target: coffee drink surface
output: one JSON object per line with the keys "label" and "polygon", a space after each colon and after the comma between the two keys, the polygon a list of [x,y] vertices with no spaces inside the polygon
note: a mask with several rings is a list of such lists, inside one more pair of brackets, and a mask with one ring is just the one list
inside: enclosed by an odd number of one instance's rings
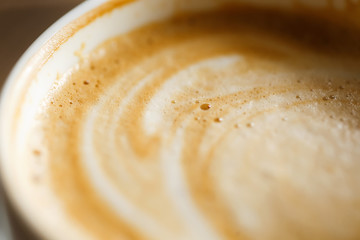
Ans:
{"label": "coffee drink surface", "polygon": [[44,102],[40,116],[46,148],[32,150],[35,156],[45,156],[48,162],[50,181],[56,196],[70,221],[96,239],[360,239],[360,29],[336,19],[304,13],[242,7],[229,7],[215,11],[180,15],[171,19],[146,26],[106,42],[81,60],[80,64],[59,79],[57,85]]}

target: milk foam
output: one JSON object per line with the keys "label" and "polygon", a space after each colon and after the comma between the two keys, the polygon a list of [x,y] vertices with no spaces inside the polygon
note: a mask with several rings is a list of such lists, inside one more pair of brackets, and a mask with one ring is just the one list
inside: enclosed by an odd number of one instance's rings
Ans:
{"label": "milk foam", "polygon": [[[52,186],[67,215],[94,237],[100,239],[124,238],[129,239],[331,239],[356,238],[360,236],[359,198],[360,192],[359,162],[360,154],[360,90],[360,30],[337,22],[330,23],[321,18],[313,18],[303,13],[288,13],[260,9],[241,8],[194,15],[183,15],[168,21],[157,23],[111,40],[103,44],[61,81],[63,85],[48,99],[40,115],[44,126],[42,130],[46,141],[46,155],[50,160],[49,172]],[[200,108],[204,104],[210,105],[208,109]]]}

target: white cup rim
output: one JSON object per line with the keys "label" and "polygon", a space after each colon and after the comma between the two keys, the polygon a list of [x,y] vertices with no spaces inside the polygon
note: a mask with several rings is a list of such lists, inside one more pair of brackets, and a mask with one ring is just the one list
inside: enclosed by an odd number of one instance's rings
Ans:
{"label": "white cup rim", "polygon": [[[4,123],[4,115],[6,115],[7,108],[6,106],[9,98],[10,90],[21,77],[21,74],[24,69],[32,65],[31,60],[42,48],[53,39],[57,37],[56,34],[61,30],[83,16],[87,13],[95,9],[101,5],[110,1],[108,0],[88,0],[80,4],[65,14],[43,32],[28,48],[17,61],[6,79],[0,94],[0,125],[2,130]],[[0,131],[0,180],[6,193],[6,197],[11,206],[30,229],[39,237],[49,237],[49,233],[44,232],[39,224],[35,222],[31,216],[27,215],[25,211],[23,211],[17,194],[12,188],[11,184],[10,173],[6,173],[3,166],[5,162],[10,160],[8,156],[5,144],[6,138],[4,131]],[[79,30],[78,29],[74,29],[75,33]]]}

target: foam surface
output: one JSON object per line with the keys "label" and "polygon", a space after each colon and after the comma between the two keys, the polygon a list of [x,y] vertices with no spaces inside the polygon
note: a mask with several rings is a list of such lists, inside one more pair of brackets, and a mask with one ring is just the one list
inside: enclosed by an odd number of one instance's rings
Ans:
{"label": "foam surface", "polygon": [[171,20],[157,23],[107,41],[59,81],[63,83],[45,101],[41,115],[46,146],[45,155],[48,159],[52,185],[68,216],[97,239],[232,239],[356,239],[360,237],[360,147],[360,30],[340,22],[304,14],[249,8],[234,8],[195,15],[181,15]]}

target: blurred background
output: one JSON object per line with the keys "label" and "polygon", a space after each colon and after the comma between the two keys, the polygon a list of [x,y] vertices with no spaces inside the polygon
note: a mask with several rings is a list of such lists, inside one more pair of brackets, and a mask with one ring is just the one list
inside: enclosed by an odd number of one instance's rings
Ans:
{"label": "blurred background", "polygon": [[[0,0],[0,88],[2,88],[7,76],[16,62],[22,54],[40,34],[48,28],[54,22],[71,9],[82,2],[84,0]],[[0,186],[0,240],[33,240],[36,238],[27,231],[25,226],[18,220],[13,212],[6,209],[4,204],[7,202],[2,186]]]}

